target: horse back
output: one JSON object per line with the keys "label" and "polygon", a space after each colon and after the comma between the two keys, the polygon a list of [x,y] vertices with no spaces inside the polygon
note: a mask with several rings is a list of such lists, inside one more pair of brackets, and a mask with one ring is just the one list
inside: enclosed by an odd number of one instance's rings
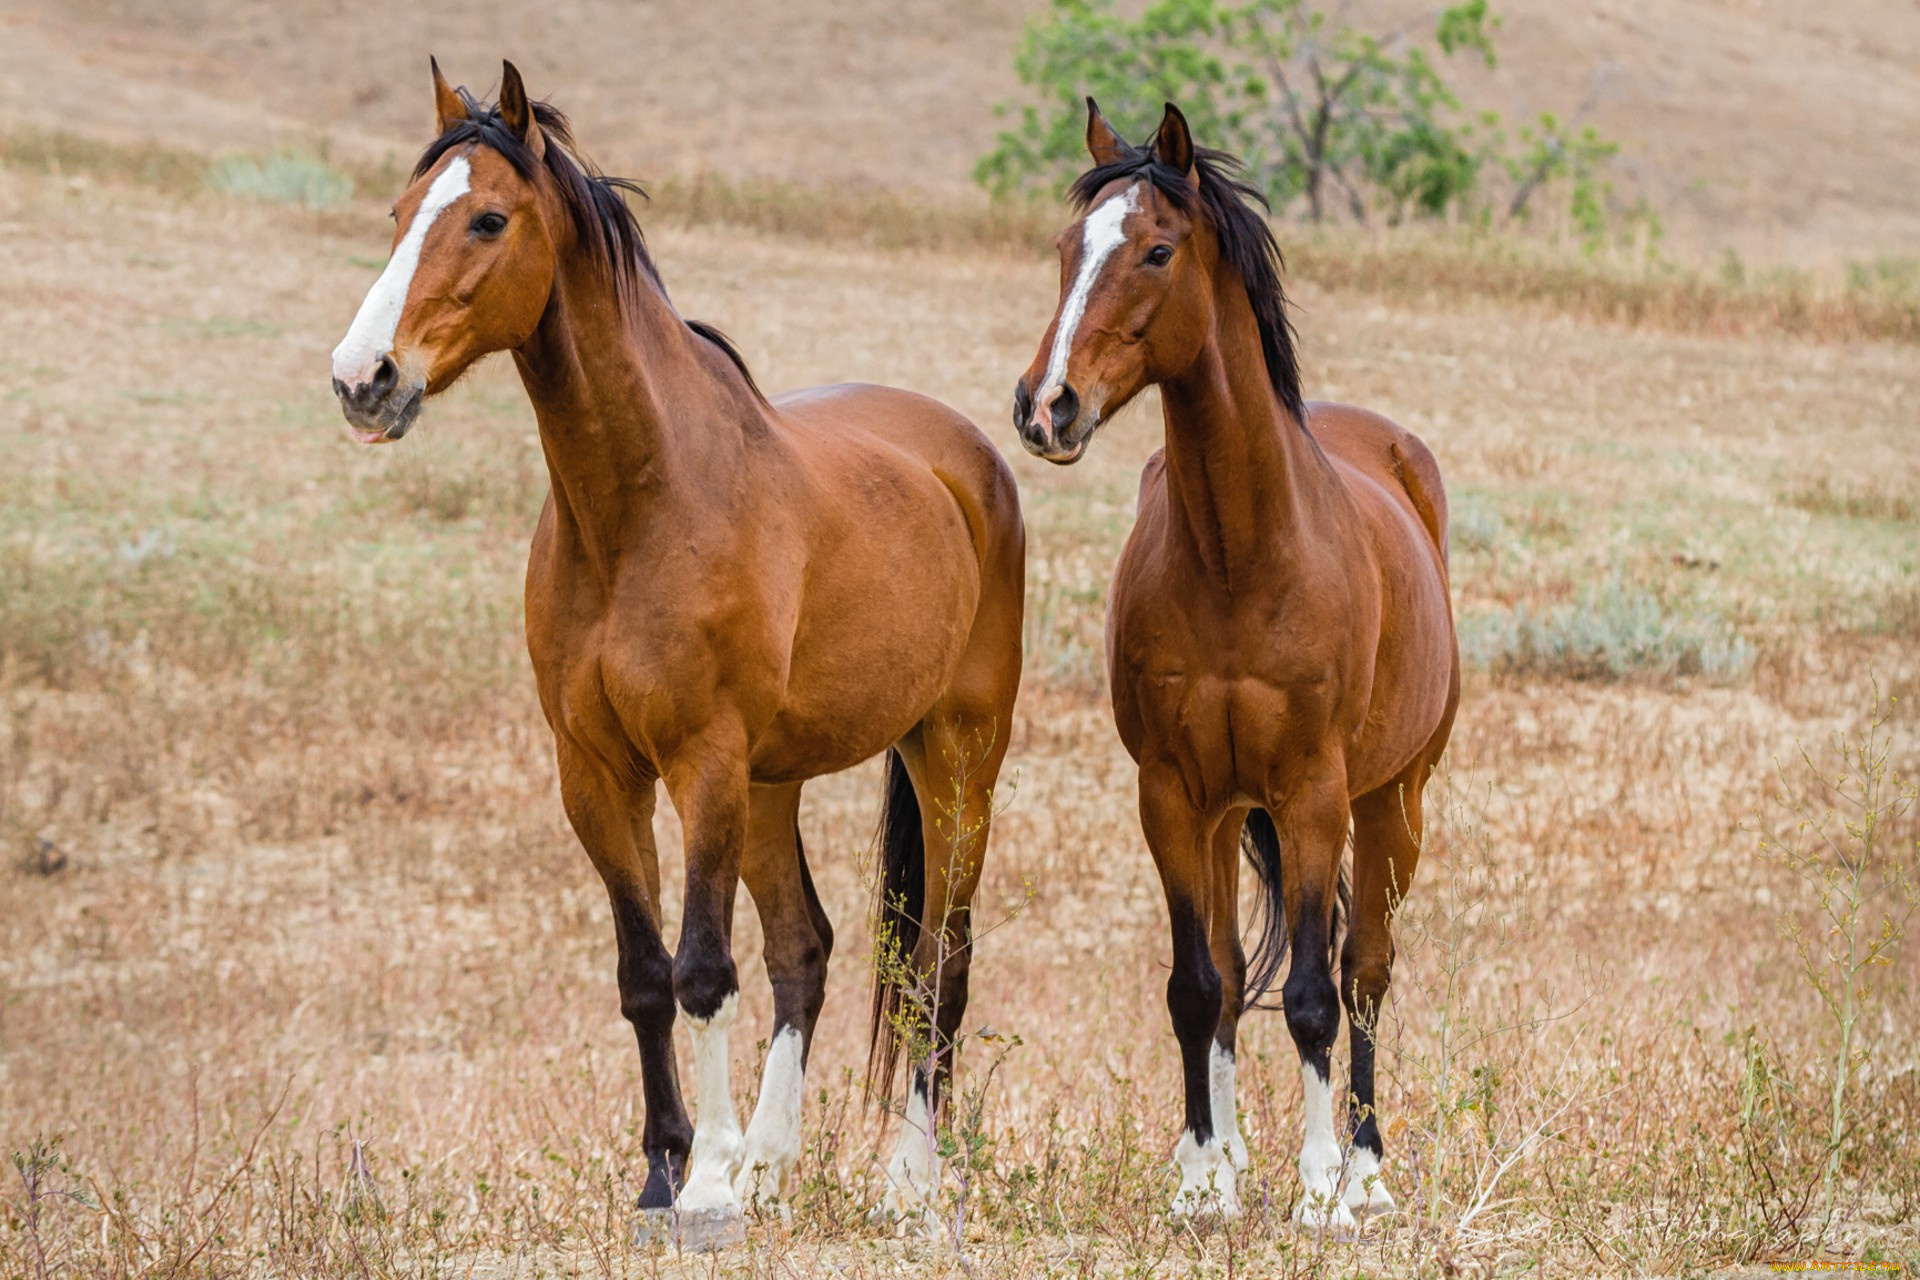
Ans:
{"label": "horse back", "polygon": [[1347,405],[1313,401],[1307,407],[1307,429],[1329,457],[1375,480],[1407,508],[1425,531],[1443,567],[1446,563],[1448,511],[1444,485],[1436,459],[1421,438],[1376,412]]}
{"label": "horse back", "polygon": [[777,412],[804,437],[835,452],[858,455],[880,450],[908,455],[938,479],[953,497],[969,527],[983,570],[995,561],[1024,560],[1024,528],[1016,483],[1004,456],[969,418],[936,399],[902,389],[870,384],[848,383],[812,387],[781,393],[771,400]]}

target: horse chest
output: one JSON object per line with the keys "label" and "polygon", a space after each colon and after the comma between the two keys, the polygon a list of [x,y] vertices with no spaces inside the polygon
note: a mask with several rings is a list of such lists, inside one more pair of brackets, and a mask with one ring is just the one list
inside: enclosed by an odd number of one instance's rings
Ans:
{"label": "horse chest", "polygon": [[1301,768],[1336,746],[1334,680],[1331,670],[1304,671],[1291,664],[1275,664],[1267,671],[1240,669],[1217,662],[1182,661],[1169,654],[1117,675],[1113,686],[1116,718],[1129,751],[1144,764],[1151,756],[1177,765],[1199,792],[1223,803],[1267,796]]}

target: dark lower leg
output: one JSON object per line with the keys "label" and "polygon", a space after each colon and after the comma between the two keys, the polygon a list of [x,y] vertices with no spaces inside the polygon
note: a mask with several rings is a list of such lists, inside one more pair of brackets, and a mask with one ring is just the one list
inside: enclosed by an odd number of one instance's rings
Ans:
{"label": "dark lower leg", "polygon": [[639,901],[615,897],[613,905],[619,951],[618,977],[623,1014],[634,1028],[640,1053],[645,1111],[642,1140],[649,1168],[638,1206],[644,1210],[670,1207],[683,1181],[693,1133],[680,1091],[672,1037],[675,1014],[671,959],[650,916]]}
{"label": "dark lower leg", "polygon": [[1328,957],[1329,907],[1317,894],[1305,898],[1294,934],[1289,976],[1282,990],[1285,1013],[1302,1066],[1303,1138],[1298,1167],[1305,1194],[1298,1215],[1301,1221],[1318,1226],[1351,1224],[1339,1195],[1344,1155],[1334,1124],[1330,1079],[1331,1050],[1338,1031],[1341,1008]]}
{"label": "dark lower leg", "polygon": [[1350,1032],[1351,1075],[1347,1111],[1348,1135],[1354,1150],[1370,1152],[1376,1159],[1383,1153],[1375,1106],[1375,1066],[1378,1013],[1384,1002],[1388,981],[1385,965],[1357,964],[1343,955],[1342,974]]}
{"label": "dark lower leg", "polygon": [[1207,1146],[1216,1135],[1212,1115],[1211,1048],[1220,1025],[1223,1000],[1222,979],[1210,953],[1207,937],[1197,911],[1190,902],[1171,906],[1173,963],[1167,986],[1168,1009],[1176,1038],[1181,1048],[1185,1091],[1185,1127],[1197,1146]]}

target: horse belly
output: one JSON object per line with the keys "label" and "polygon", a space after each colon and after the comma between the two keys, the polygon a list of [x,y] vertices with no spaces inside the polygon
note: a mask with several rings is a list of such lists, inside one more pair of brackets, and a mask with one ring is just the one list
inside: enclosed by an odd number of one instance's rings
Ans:
{"label": "horse belly", "polygon": [[1358,740],[1348,749],[1350,785],[1353,795],[1365,794],[1394,779],[1431,742],[1446,714],[1453,694],[1456,644],[1446,585],[1437,570],[1429,577],[1413,578],[1402,585],[1398,608],[1383,628],[1366,717]]}

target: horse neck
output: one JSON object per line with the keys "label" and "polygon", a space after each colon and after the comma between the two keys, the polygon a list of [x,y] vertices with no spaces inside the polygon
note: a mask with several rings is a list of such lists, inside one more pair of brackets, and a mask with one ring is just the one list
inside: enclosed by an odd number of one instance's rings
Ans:
{"label": "horse neck", "polygon": [[738,489],[720,478],[737,472],[744,449],[743,423],[760,412],[757,402],[731,368],[717,370],[714,357],[675,312],[662,290],[643,274],[631,306],[619,302],[612,282],[590,265],[568,264],[558,272],[552,299],[533,338],[514,355],[534,410],[550,475],[559,536],[576,542],[596,577],[609,583],[621,552],[643,537],[645,526],[664,520],[680,526]]}
{"label": "horse neck", "polygon": [[1216,272],[1217,323],[1214,336],[1189,370],[1161,384],[1169,499],[1175,521],[1210,580],[1231,594],[1253,588],[1273,572],[1284,572],[1300,546],[1317,487],[1328,479],[1325,458],[1272,389],[1255,318],[1238,275],[1223,264]]}

